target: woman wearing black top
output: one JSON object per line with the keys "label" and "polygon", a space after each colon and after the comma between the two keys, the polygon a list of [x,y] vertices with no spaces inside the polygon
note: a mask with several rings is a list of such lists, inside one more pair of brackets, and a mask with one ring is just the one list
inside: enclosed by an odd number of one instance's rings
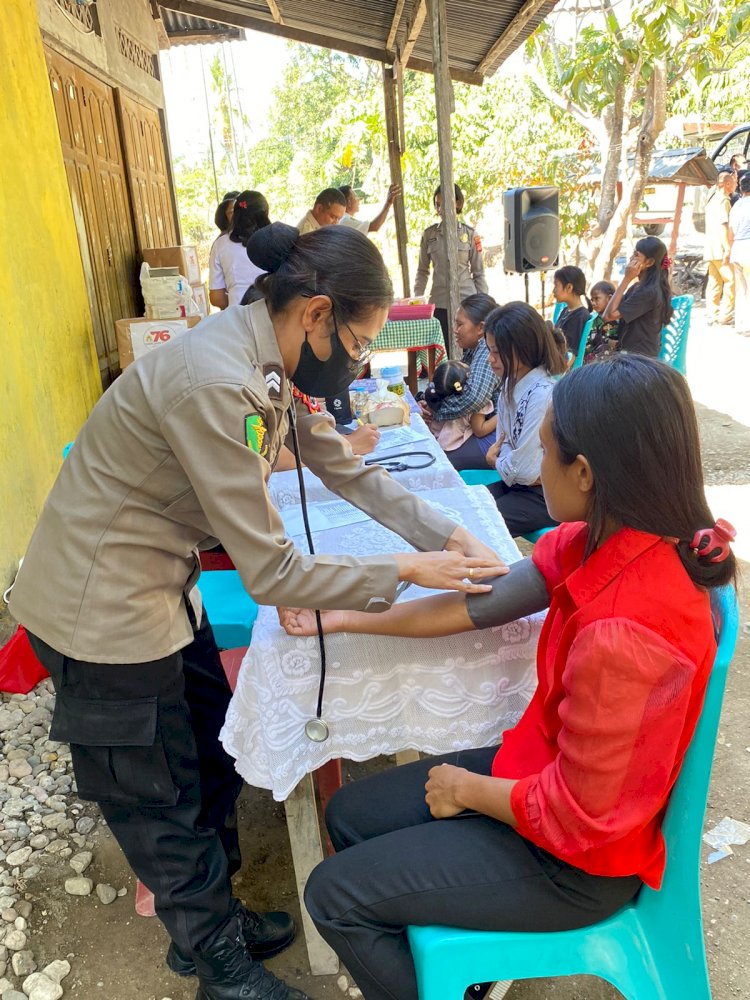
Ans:
{"label": "woman wearing black top", "polygon": [[591,315],[591,304],[586,295],[586,279],[582,270],[575,266],[565,266],[555,271],[553,288],[554,298],[565,306],[555,324],[564,332],[569,350],[575,355],[578,351],[583,330]]}
{"label": "woman wearing black top", "polygon": [[[635,250],[628,263],[621,281],[602,315],[605,322],[618,321],[619,350],[658,358],[661,346],[661,330],[671,321],[672,313],[669,268],[671,264],[665,244],[656,237],[645,237],[637,242]],[[629,287],[636,278],[636,283]]]}

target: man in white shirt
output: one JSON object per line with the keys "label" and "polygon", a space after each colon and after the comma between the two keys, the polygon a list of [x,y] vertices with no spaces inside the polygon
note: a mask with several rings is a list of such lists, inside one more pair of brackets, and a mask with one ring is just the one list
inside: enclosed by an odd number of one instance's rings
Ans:
{"label": "man in white shirt", "polygon": [[387,197],[382,209],[375,218],[369,221],[357,219],[356,215],[360,208],[360,198],[358,192],[349,185],[342,185],[339,189],[346,199],[346,213],[342,218],[341,223],[357,229],[365,234],[378,231],[384,223],[389,211],[395,200],[401,193],[401,187],[397,185],[390,185]]}
{"label": "man in white shirt", "polygon": [[729,261],[730,246],[728,228],[731,199],[737,184],[734,171],[721,171],[718,177],[716,186],[709,196],[705,207],[705,235],[704,258],[707,264],[708,278],[706,293],[707,316],[709,324],[729,325],[733,321],[735,293],[735,277]]}
{"label": "man in white shirt", "polygon": [[309,210],[297,226],[301,235],[318,229],[324,226],[340,224],[346,212],[346,198],[338,188],[327,188],[320,192],[316,198],[313,208]]}

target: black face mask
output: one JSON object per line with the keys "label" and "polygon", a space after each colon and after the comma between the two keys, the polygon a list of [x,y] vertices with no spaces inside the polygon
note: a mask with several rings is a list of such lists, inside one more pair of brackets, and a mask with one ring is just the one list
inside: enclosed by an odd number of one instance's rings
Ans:
{"label": "black face mask", "polygon": [[291,378],[296,387],[303,393],[315,397],[330,397],[338,395],[346,391],[351,383],[357,376],[362,363],[353,359],[346,350],[339,336],[335,325],[332,337],[332,350],[330,358],[324,361],[317,358],[306,337],[302,345],[298,364]]}

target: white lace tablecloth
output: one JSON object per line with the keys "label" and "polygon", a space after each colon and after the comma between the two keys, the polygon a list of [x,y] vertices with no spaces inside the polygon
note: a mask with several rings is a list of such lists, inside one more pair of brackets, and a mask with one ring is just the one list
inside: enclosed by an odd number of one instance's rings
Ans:
{"label": "white lace tablecloth", "polygon": [[[411,428],[420,438],[407,445],[393,444],[394,436],[400,435],[401,428],[383,429],[378,447],[367,459],[376,458],[381,461],[391,455],[399,454],[398,462],[422,464],[427,459],[417,456],[409,459],[409,453],[414,451],[428,452],[436,459],[433,464],[425,468],[391,473],[397,481],[412,492],[422,493],[428,490],[462,486],[463,482],[420,416],[412,412]],[[269,480],[268,487],[271,499],[275,507],[281,511],[301,504],[297,472],[292,471],[273,473]],[[336,496],[308,469],[304,469],[305,489],[308,503],[328,501]]]}
{"label": "white lace tablecloth", "polygon": [[[250,785],[271,789],[276,800],[284,800],[306,774],[335,758],[362,760],[407,749],[436,753],[497,743],[503,730],[513,725],[528,704],[536,684],[535,653],[543,616],[523,619],[505,626],[431,640],[339,634],[326,637],[327,671],[323,716],[331,730],[325,743],[314,743],[304,734],[305,723],[315,715],[320,669],[318,638],[291,638],[280,628],[275,608],[261,607],[221,736],[228,753],[235,758],[237,770]],[[509,563],[521,557],[486,489],[461,487],[423,493],[424,499],[487,542]],[[370,520],[315,534],[318,552],[369,554],[409,550],[408,544],[384,527]],[[400,598],[411,600],[429,593],[413,586]]]}

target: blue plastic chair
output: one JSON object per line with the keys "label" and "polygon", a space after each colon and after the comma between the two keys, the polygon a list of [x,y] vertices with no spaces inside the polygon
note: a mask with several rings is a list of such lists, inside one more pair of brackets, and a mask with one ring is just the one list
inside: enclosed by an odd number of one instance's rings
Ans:
{"label": "blue plastic chair", "polygon": [[198,584],[208,618],[212,626],[217,645],[224,649],[232,649],[238,647],[246,647],[250,644],[253,626],[258,614],[258,606],[247,593],[236,570],[214,570],[202,572]]}
{"label": "blue plastic chair", "polygon": [[470,983],[590,974],[609,981],[629,1000],[711,1000],[700,908],[700,845],[713,755],[727,673],[738,633],[738,610],[734,588],[725,587],[713,592],[714,613],[719,625],[719,644],[701,716],[669,802],[663,826],[667,849],[667,864],[662,887],[658,892],[644,886],[634,901],[603,922],[576,930],[546,933],[486,932],[435,926],[407,928],[416,968],[420,1000],[461,1000]]}
{"label": "blue plastic chair", "polygon": [[691,294],[672,297],[673,316],[669,324],[662,329],[659,359],[674,368],[686,377],[686,365],[687,347],[692,307],[694,299]]}
{"label": "blue plastic chair", "polygon": [[534,544],[544,535],[550,531],[554,530],[554,526],[549,526],[529,533],[522,534],[522,536],[528,543]]}
{"label": "blue plastic chair", "polygon": [[553,310],[552,319],[553,325],[557,322],[561,313],[565,307],[565,303],[561,302],[556,302]]}

